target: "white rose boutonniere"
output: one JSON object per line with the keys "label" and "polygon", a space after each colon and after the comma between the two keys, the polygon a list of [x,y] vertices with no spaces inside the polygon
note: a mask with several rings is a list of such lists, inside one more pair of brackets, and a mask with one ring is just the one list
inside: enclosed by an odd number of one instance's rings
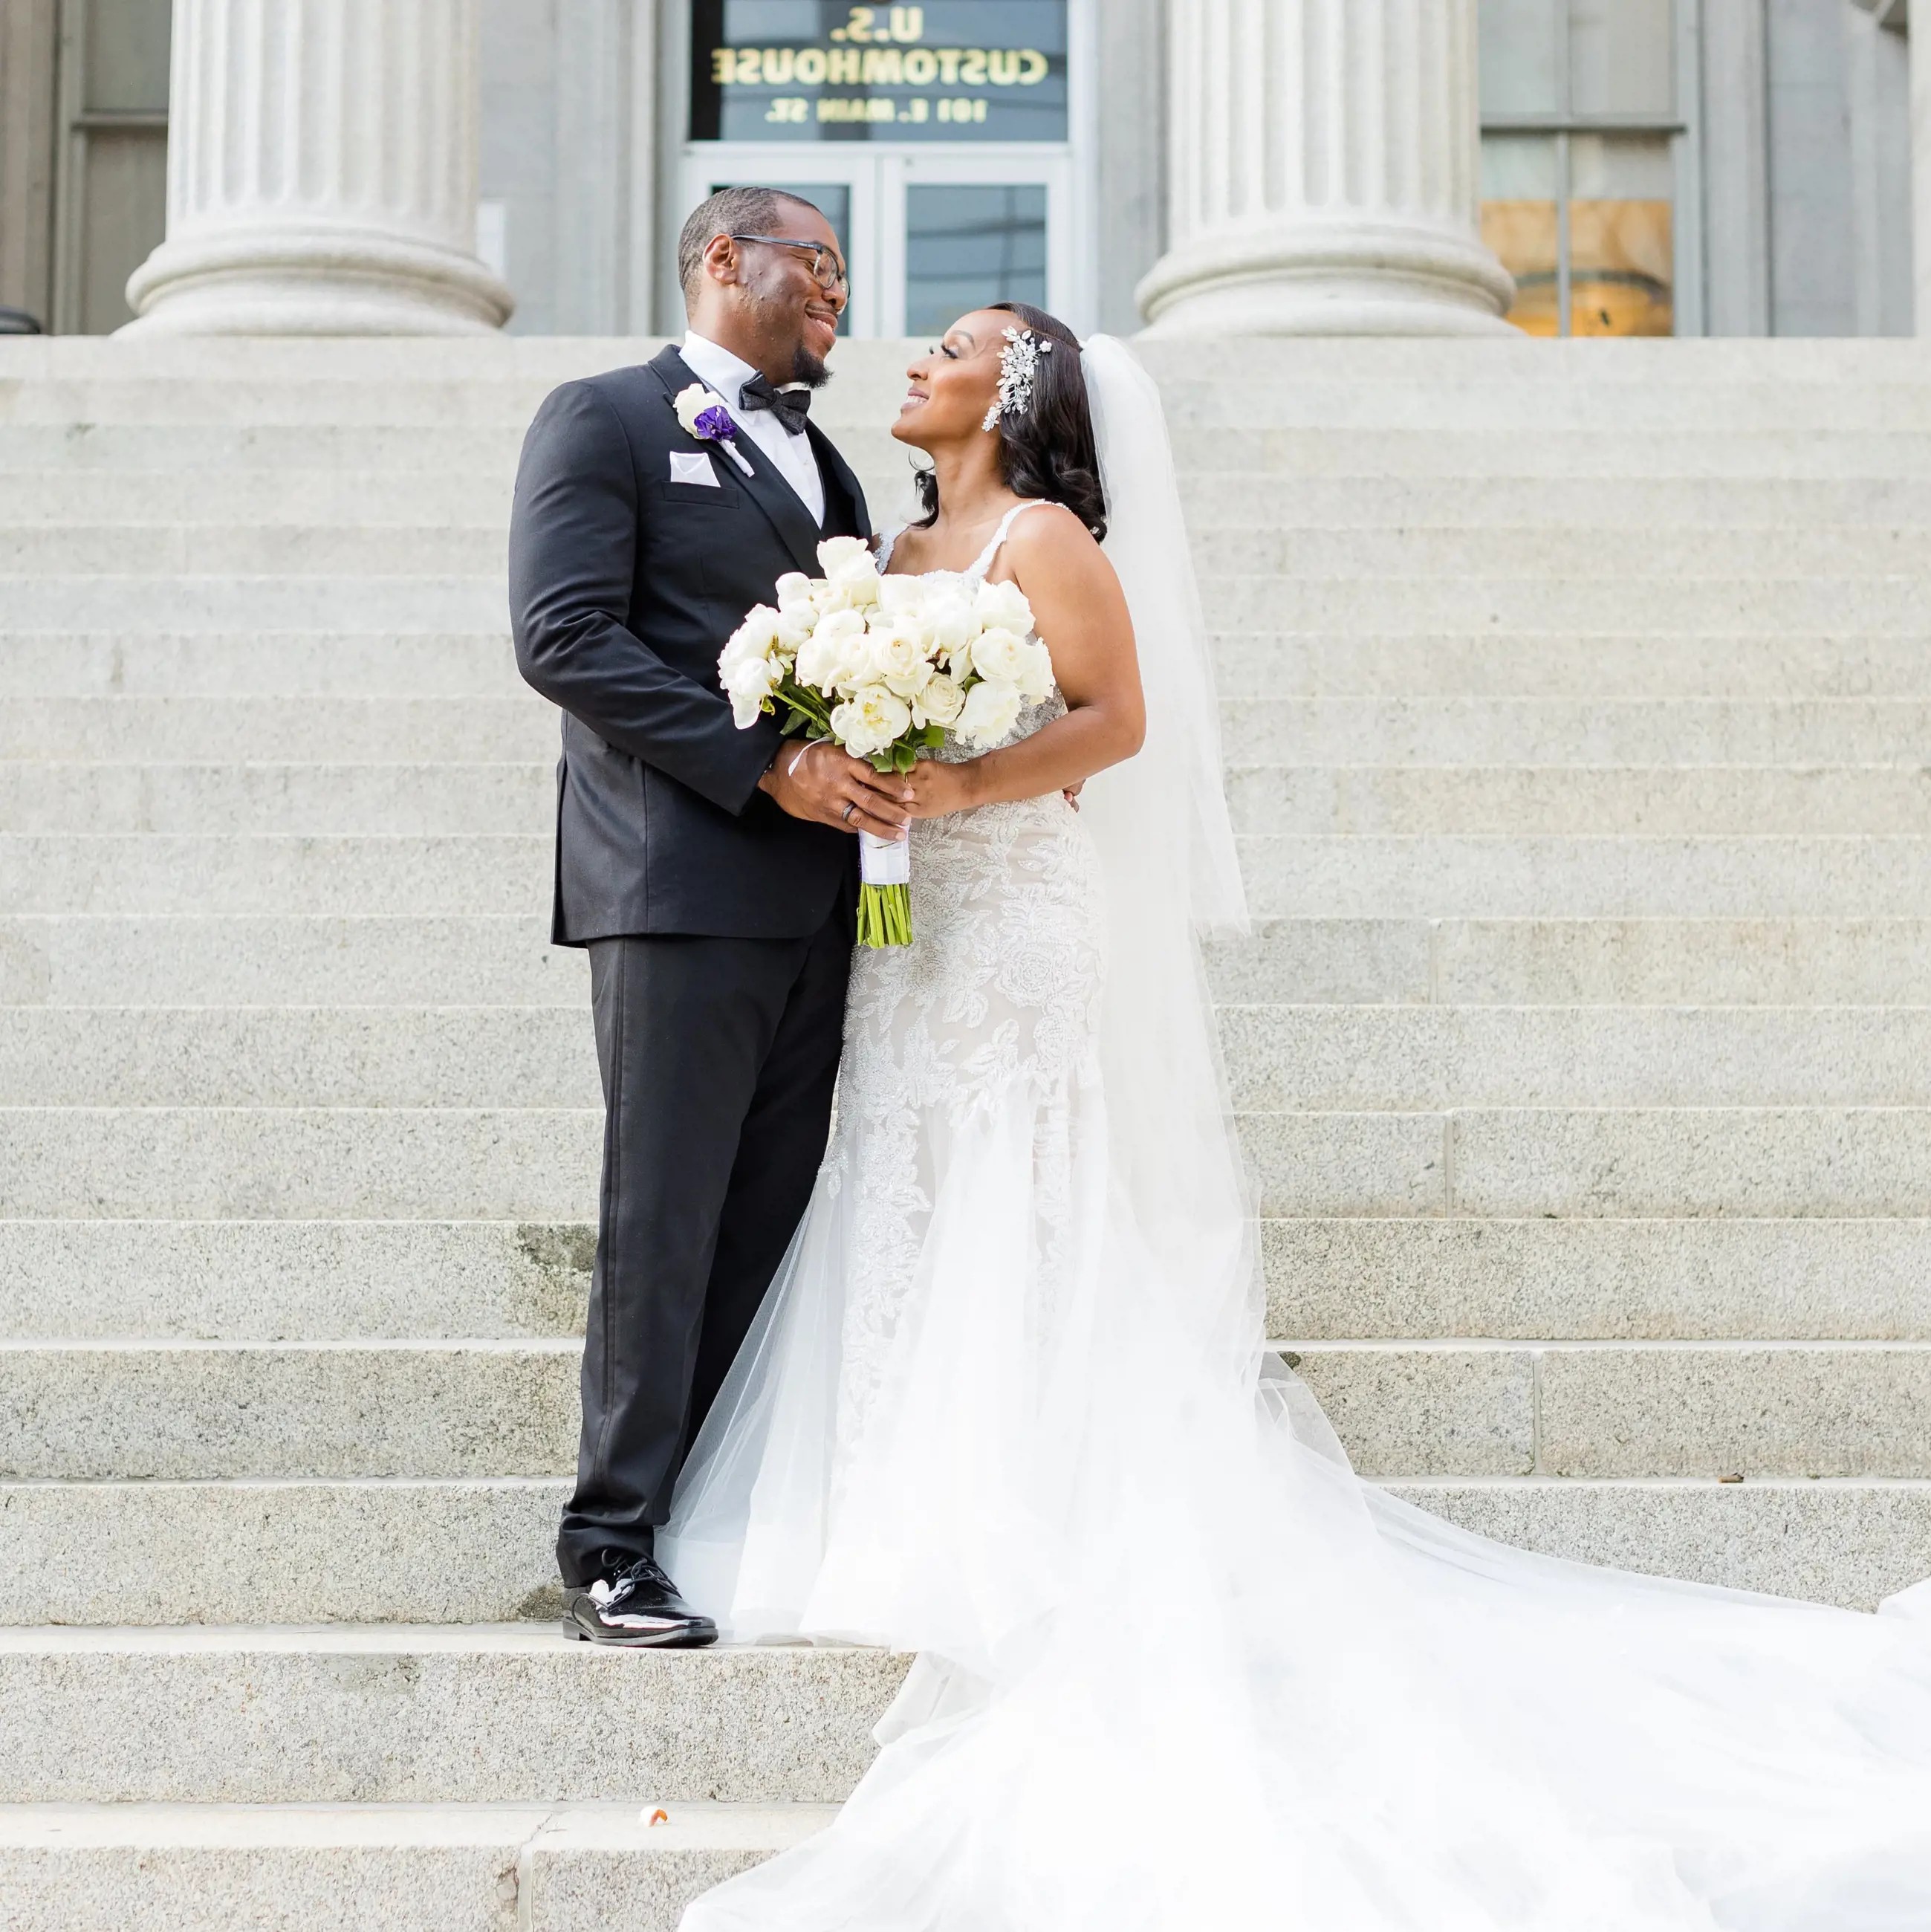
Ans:
{"label": "white rose boutonniere", "polygon": [[754,474],[752,466],[736,446],[738,427],[721,398],[701,384],[694,383],[678,393],[673,400],[673,410],[680,424],[689,435],[700,441],[714,442],[723,448],[746,476]]}

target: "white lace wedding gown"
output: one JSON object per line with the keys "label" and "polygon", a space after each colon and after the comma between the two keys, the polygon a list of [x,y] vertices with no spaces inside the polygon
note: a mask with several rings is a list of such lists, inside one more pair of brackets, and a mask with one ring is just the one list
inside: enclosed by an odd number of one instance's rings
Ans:
{"label": "white lace wedding gown", "polygon": [[[738,1640],[847,1639],[921,1654],[880,1734],[886,1748],[832,1828],[698,1900],[685,1932],[1899,1932],[1931,1927],[1931,1628],[1558,1563],[1469,1536],[1359,1481],[1301,1385],[1261,1355],[1251,1250],[1213,1075],[1205,1000],[1160,1002],[1159,938],[1135,919],[1162,890],[1156,866],[1107,861],[1104,825],[1054,796],[917,824],[912,842],[913,946],[856,956],[833,1144],[793,1250],[694,1454],[660,1550],[684,1588]],[[1154,848],[1185,800],[1156,796],[1126,850]],[[1136,598],[1154,734],[1164,718],[1156,638]],[[1057,696],[1020,718],[1015,739],[1061,715]]]}

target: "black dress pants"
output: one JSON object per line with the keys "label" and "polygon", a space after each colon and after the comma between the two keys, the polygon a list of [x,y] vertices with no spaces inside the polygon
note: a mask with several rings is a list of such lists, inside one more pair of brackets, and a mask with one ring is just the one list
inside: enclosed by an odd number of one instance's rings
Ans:
{"label": "black dress pants", "polygon": [[649,1554],[654,1527],[665,1520],[682,1461],[754,1317],[806,1206],[825,1150],[840,1050],[853,929],[847,893],[813,938],[782,940],[675,936],[620,937],[590,944],[593,1017],[607,1115],[598,1234],[581,1372],[582,1424],[576,1489],[563,1514],[556,1550],[564,1582],[580,1588],[601,1573],[600,1552]]}

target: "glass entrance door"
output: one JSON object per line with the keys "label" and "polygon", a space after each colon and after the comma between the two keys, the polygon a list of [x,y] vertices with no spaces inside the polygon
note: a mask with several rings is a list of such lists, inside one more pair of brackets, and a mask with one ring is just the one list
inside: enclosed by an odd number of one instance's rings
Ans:
{"label": "glass entrance door", "polygon": [[847,331],[859,336],[930,335],[976,302],[1020,299],[1050,308],[1081,327],[1087,276],[1077,248],[1070,106],[1081,0],[935,0],[927,6],[868,7],[815,4],[815,0],[691,0],[689,139],[685,149],[679,216],[719,185],[756,183],[793,189],[822,208],[844,244],[853,278]]}

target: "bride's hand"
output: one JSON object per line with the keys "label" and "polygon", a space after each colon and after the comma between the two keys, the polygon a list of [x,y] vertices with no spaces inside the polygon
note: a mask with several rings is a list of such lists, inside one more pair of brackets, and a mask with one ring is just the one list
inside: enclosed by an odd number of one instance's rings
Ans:
{"label": "bride's hand", "polygon": [[976,802],[976,759],[953,764],[922,758],[903,781],[910,794],[906,808],[914,818],[935,818],[972,808]]}

